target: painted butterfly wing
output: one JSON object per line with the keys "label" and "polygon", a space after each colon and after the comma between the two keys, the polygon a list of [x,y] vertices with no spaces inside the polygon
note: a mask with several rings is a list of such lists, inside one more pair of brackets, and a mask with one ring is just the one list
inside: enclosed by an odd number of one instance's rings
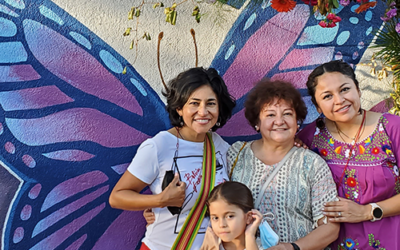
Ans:
{"label": "painted butterfly wing", "polygon": [[232,143],[237,140],[254,139],[260,136],[248,125],[244,116],[243,104],[247,94],[255,82],[264,77],[286,80],[292,82],[301,93],[308,108],[308,114],[305,125],[316,119],[318,114],[308,95],[305,84],[309,73],[319,64],[335,59],[342,59],[354,65],[358,63],[373,37],[373,30],[379,28],[382,23],[379,17],[384,13],[384,6],[380,5],[364,13],[358,14],[354,12],[358,5],[354,4],[345,8],[341,8],[336,11],[344,18],[335,28],[323,28],[318,25],[318,19],[322,18],[311,13],[310,6],[298,1],[295,9],[287,13],[279,13],[270,7],[269,3],[265,2],[258,8],[253,7],[245,9],[233,26],[226,37],[211,66],[217,69],[223,77],[227,84],[230,92],[238,101],[232,118],[223,128],[218,131],[228,142]]}
{"label": "painted butterfly wing", "polygon": [[129,64],[111,48],[76,20],[50,1],[7,0],[0,2],[0,21],[5,29],[0,30],[0,51],[3,55],[0,59],[0,102],[2,109],[0,135],[5,143],[0,151],[3,168],[16,177],[10,189],[16,193],[9,206],[1,212],[5,222],[2,245],[6,249],[21,249],[27,246],[32,249],[79,249],[100,249],[110,244],[121,249],[130,249],[138,243],[142,235],[138,235],[136,240],[127,231],[143,227],[142,215],[111,209],[107,202],[110,191],[131,160],[139,144],[144,140],[169,127],[169,121],[162,102],[157,95],[140,75],[131,66],[126,74],[122,75],[123,65]]}

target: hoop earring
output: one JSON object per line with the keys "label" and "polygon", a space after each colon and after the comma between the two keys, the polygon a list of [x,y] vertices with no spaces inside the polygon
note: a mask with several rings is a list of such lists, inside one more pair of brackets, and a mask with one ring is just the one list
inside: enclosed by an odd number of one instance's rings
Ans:
{"label": "hoop earring", "polygon": [[179,123],[182,128],[184,125],[183,119],[182,116],[179,116],[179,119],[180,123]]}

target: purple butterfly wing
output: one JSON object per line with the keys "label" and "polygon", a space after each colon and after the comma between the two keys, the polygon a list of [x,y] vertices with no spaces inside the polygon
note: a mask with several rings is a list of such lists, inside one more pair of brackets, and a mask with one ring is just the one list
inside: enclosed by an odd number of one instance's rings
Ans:
{"label": "purple butterfly wing", "polygon": [[[141,142],[169,126],[169,121],[162,102],[158,96],[146,82],[132,67],[128,67],[127,74],[122,74],[123,66],[129,63],[89,30],[50,1],[8,1],[0,6],[1,15],[5,16],[1,21],[5,23],[6,31],[0,33],[0,50],[6,55],[1,59],[0,74],[0,102],[2,109],[0,120],[0,136],[4,145],[0,151],[2,162],[2,180],[6,181],[8,190],[13,195],[4,198],[7,206],[0,212],[0,217],[4,222],[2,248],[7,249],[100,249],[108,242],[122,249],[131,249],[138,244],[144,230],[144,222],[140,213],[126,212],[109,208],[108,199],[110,191],[126,168]],[[126,232],[130,228],[136,231],[136,239]]]}

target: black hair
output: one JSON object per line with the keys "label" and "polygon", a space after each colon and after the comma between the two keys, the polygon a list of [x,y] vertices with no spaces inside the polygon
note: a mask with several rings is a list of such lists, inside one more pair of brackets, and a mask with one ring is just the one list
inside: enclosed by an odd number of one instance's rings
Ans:
{"label": "black hair", "polygon": [[341,60],[335,60],[323,64],[314,69],[311,73],[308,78],[307,84],[308,92],[311,97],[311,99],[315,106],[318,107],[318,105],[315,98],[316,87],[318,83],[318,77],[324,74],[325,73],[330,73],[337,72],[342,74],[352,79],[356,86],[357,90],[359,90],[359,83],[356,78],[355,73],[352,67],[347,63]]}
{"label": "black hair", "polygon": [[213,126],[212,131],[214,131],[223,126],[232,115],[232,111],[236,104],[235,99],[229,94],[225,82],[215,69],[211,68],[205,69],[201,67],[189,69],[181,73],[175,78],[168,83],[168,89],[162,93],[167,99],[167,104],[166,109],[169,114],[171,125],[175,127],[182,127],[180,117],[176,109],[182,109],[193,92],[200,87],[204,85],[210,86],[217,98],[219,109],[219,114],[218,121],[221,126]]}
{"label": "black hair", "polygon": [[307,115],[307,108],[304,102],[300,93],[291,83],[283,81],[277,80],[272,80],[265,78],[260,80],[256,85],[249,93],[244,104],[245,108],[245,116],[249,123],[253,128],[259,123],[259,116],[262,109],[266,104],[270,104],[276,99],[283,100],[289,103],[294,110],[296,115],[296,119],[298,124],[302,124],[305,119]]}
{"label": "black hair", "polygon": [[208,214],[209,216],[209,207],[211,203],[219,199],[223,199],[229,204],[238,206],[244,213],[251,211],[254,207],[254,203],[251,191],[249,189],[247,186],[239,182],[231,181],[226,182],[222,183],[215,187],[210,194],[206,202]]}

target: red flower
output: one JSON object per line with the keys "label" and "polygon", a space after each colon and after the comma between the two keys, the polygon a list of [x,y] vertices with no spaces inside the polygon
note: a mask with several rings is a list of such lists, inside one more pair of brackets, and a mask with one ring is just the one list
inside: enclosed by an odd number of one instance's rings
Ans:
{"label": "red flower", "polygon": [[371,152],[371,153],[377,155],[375,154],[379,154],[380,150],[379,152],[379,148],[376,147],[372,149]]}
{"label": "red flower", "polygon": [[347,182],[346,182],[348,186],[353,187],[357,186],[356,185],[356,181],[353,177],[349,177],[348,179],[347,177]]}
{"label": "red flower", "polygon": [[350,197],[350,195],[346,193],[345,192],[345,196],[348,200]]}
{"label": "red flower", "polygon": [[292,10],[296,6],[296,2],[292,0],[272,0],[271,3],[271,7],[279,12],[288,12]]}
{"label": "red flower", "polygon": [[336,23],[334,22],[330,23],[329,23],[327,27],[329,28],[337,26],[336,25]]}
{"label": "red flower", "polygon": [[323,149],[320,151],[321,155],[326,156],[327,156],[328,152],[324,149]]}
{"label": "red flower", "polygon": [[321,27],[326,28],[327,27],[327,23],[324,21],[320,21],[319,24]]}

